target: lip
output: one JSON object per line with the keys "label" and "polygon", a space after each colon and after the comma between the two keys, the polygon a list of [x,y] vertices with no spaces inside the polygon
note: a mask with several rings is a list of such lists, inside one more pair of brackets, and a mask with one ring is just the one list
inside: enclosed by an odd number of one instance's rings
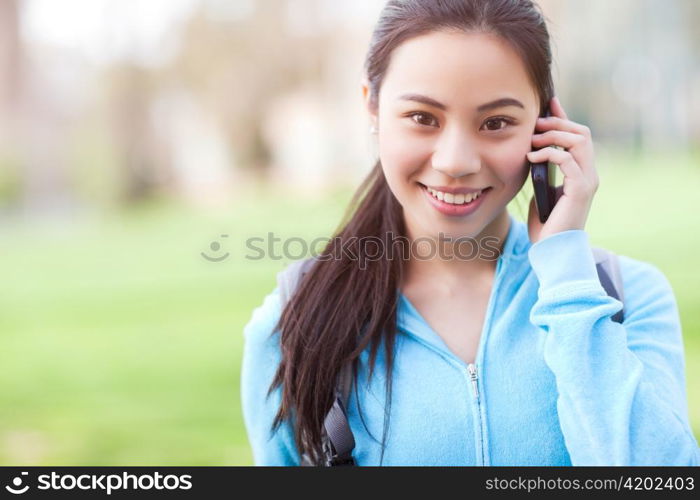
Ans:
{"label": "lip", "polygon": [[[483,199],[491,192],[491,187],[485,189],[483,193],[475,200],[468,204],[456,205],[441,201],[432,196],[425,185],[418,183],[424,194],[428,198],[428,202],[442,214],[450,216],[466,216],[476,211],[483,202]],[[475,192],[473,189],[467,192]]]}

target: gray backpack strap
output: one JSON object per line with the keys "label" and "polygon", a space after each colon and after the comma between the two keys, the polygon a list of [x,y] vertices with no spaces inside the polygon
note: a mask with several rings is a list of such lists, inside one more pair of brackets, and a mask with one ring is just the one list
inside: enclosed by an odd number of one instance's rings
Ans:
{"label": "gray backpack strap", "polygon": [[342,367],[336,386],[334,402],[324,421],[324,438],[323,447],[325,462],[324,466],[351,466],[355,464],[352,454],[355,444],[354,438],[347,417],[346,408],[352,383],[352,364],[348,363]]}
{"label": "gray backpack strap", "polygon": [[[338,376],[334,393],[334,403],[325,418],[322,433],[322,444],[324,455],[324,464],[314,464],[306,453],[301,456],[301,466],[307,466],[322,465],[327,466],[354,465],[352,454],[355,444],[354,438],[347,419],[346,408],[352,383],[352,363],[343,366]],[[277,275],[277,281],[280,292],[283,307],[292,296],[304,275],[313,265],[315,258],[310,258],[300,261],[296,261],[290,264]]]}
{"label": "gray backpack strap", "polygon": [[346,407],[352,383],[352,364],[346,364],[339,375],[334,396],[334,403],[326,415],[322,430],[322,444],[323,456],[322,463],[314,463],[306,453],[301,456],[301,466],[352,466],[356,465],[352,456],[352,452],[355,446],[354,436],[348,422]]}
{"label": "gray backpack strap", "polygon": [[313,258],[309,258],[304,260],[295,261],[290,264],[284,269],[277,274],[277,283],[280,290],[281,299],[283,307],[289,299],[290,299],[303,276],[309,270],[315,259]]}
{"label": "gray backpack strap", "polygon": [[594,247],[592,249],[600,282],[608,295],[619,300],[623,303],[623,308],[612,316],[612,320],[617,322],[622,323],[624,319],[624,291],[618,256],[615,253],[602,248]]}

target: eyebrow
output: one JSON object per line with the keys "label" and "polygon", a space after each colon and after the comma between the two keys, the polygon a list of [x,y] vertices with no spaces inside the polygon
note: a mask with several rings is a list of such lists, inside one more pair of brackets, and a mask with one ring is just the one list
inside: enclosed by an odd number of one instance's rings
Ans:
{"label": "eyebrow", "polygon": [[[524,105],[516,99],[512,98],[502,98],[483,104],[477,107],[477,111],[480,112],[486,111],[501,107],[514,106],[524,109]],[[427,96],[422,95],[420,94],[410,93],[399,96],[398,100],[407,100],[419,102],[440,109],[444,111],[447,110],[447,106]]]}

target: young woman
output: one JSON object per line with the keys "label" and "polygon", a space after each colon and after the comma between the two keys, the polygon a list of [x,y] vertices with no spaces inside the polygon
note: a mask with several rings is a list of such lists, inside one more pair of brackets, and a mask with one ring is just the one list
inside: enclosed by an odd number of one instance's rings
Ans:
{"label": "young woman", "polygon": [[[348,421],[355,439],[354,458],[356,465],[699,465],[700,451],[688,422],[682,335],[674,294],[665,276],[655,266],[620,255],[626,317],[621,324],[611,319],[623,303],[607,295],[599,280],[585,224],[598,184],[591,133],[586,126],[571,121],[553,92],[549,38],[542,12],[528,0],[391,0],[386,4],[372,38],[362,90],[376,135],[379,159],[354,198],[352,210],[321,255],[311,263],[288,302],[276,287],[246,324],[241,386],[243,415],[257,465],[299,465],[303,454],[319,461],[322,451],[321,431],[341,368],[350,362],[354,381],[347,405]],[[528,179],[530,162],[555,162],[565,178],[555,208],[542,225],[532,202],[527,225],[511,217],[506,208]],[[552,118],[537,119],[548,104]]]}

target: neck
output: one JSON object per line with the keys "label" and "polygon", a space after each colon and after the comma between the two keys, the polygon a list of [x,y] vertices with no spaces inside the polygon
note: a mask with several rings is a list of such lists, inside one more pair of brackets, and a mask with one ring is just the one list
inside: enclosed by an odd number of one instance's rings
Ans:
{"label": "neck", "polygon": [[502,254],[511,223],[508,213],[505,209],[478,234],[469,239],[463,239],[462,243],[451,241],[441,241],[437,238],[432,238],[432,250],[434,255],[430,258],[423,257],[427,251],[419,252],[418,256],[412,254],[406,264],[403,289],[418,284],[421,288],[428,287],[436,293],[441,294],[452,295],[492,280],[494,276],[498,258]]}

